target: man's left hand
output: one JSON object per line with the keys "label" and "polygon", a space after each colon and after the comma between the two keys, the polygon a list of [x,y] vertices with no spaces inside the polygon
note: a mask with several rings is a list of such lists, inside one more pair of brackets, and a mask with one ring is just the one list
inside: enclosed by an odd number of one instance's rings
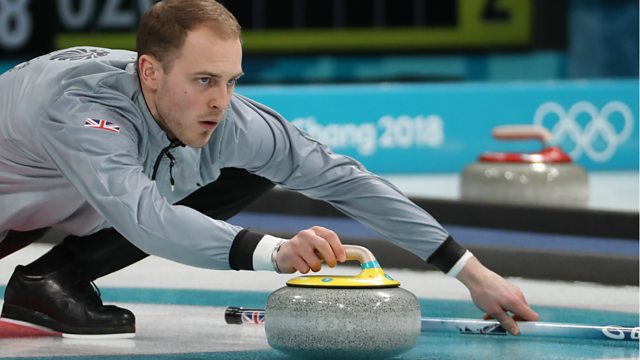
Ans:
{"label": "man's left hand", "polygon": [[486,312],[484,316],[485,320],[493,318],[500,322],[501,326],[514,335],[519,335],[520,332],[516,322],[521,320],[528,321],[534,321],[538,320],[538,314],[530,308],[521,290],[497,274],[483,266],[475,257],[472,257],[458,275],[457,277],[469,290],[473,301],[479,308]]}

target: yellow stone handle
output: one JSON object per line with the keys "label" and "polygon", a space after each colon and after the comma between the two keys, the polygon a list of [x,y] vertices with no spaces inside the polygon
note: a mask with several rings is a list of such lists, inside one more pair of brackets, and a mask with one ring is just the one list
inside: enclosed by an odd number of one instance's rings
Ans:
{"label": "yellow stone handle", "polygon": [[396,287],[401,284],[389,276],[382,270],[378,262],[372,252],[365,247],[352,245],[344,245],[347,260],[354,260],[360,262],[361,272],[354,276],[309,275],[298,277],[288,281],[287,285],[291,286],[314,287],[338,287],[355,288],[362,287],[367,288]]}
{"label": "yellow stone handle", "polygon": [[365,279],[380,278],[385,276],[385,273],[371,251],[364,247],[353,245],[344,245],[346,252],[346,256],[347,260],[356,260],[360,263],[361,271],[355,278]]}
{"label": "yellow stone handle", "polygon": [[372,252],[366,248],[361,246],[351,245],[343,245],[346,252],[346,260],[357,260],[362,264],[367,263],[372,261],[376,261],[376,259]]}

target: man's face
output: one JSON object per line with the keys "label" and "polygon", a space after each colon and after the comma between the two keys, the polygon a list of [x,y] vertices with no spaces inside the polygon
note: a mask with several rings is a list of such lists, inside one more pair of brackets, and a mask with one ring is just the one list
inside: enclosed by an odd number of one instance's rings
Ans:
{"label": "man's face", "polygon": [[242,74],[242,52],[240,39],[222,40],[211,29],[201,27],[190,31],[183,46],[167,72],[159,71],[157,90],[155,96],[155,118],[171,138],[180,140],[184,144],[191,147],[202,147],[208,142],[214,130],[223,119],[237,80]]}

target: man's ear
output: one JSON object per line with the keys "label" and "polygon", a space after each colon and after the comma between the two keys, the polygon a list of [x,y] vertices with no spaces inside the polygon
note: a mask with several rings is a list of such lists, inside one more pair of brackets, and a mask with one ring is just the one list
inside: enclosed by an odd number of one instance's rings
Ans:
{"label": "man's ear", "polygon": [[156,60],[153,56],[144,54],[139,57],[138,62],[138,70],[141,83],[148,88],[152,90],[157,90],[158,86],[162,72],[162,68],[160,62]]}

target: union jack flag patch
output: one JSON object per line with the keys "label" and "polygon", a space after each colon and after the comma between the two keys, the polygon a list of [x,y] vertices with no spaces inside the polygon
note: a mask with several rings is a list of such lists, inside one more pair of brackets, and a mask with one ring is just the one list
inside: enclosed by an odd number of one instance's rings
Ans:
{"label": "union jack flag patch", "polygon": [[265,318],[265,312],[263,311],[254,311],[248,312],[248,311],[242,313],[242,317],[243,323],[245,323],[264,324]]}
{"label": "union jack flag patch", "polygon": [[120,126],[113,123],[104,119],[85,118],[84,123],[84,127],[94,128],[111,132],[119,133],[120,129]]}

